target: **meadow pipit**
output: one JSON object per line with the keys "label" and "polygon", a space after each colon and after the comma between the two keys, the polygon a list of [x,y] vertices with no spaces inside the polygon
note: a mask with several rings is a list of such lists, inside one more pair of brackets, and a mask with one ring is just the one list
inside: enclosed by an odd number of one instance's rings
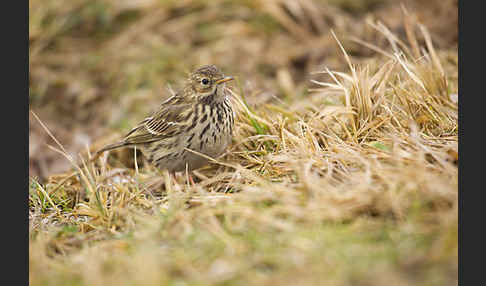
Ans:
{"label": "meadow pipit", "polygon": [[198,152],[213,158],[222,154],[231,141],[234,122],[234,112],[229,97],[229,93],[226,89],[225,83],[233,79],[232,77],[225,77],[215,65],[205,65],[191,73],[182,92],[177,93],[162,103],[159,109],[151,116],[143,120],[126,135],[122,141],[107,146],[98,151],[96,155],[108,150],[128,146],[139,148],[149,162],[161,169],[167,169],[170,173],[186,170],[190,171],[203,166],[209,161],[202,156],[187,150],[188,149]]}

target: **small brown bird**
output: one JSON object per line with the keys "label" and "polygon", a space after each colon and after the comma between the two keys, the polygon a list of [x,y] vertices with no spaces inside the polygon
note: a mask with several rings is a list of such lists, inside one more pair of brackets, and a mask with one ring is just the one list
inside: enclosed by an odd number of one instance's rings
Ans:
{"label": "small brown bird", "polygon": [[189,75],[188,81],[183,90],[163,102],[158,110],[151,116],[142,121],[126,135],[122,141],[108,145],[97,152],[95,159],[100,154],[105,151],[121,147],[135,147],[140,149],[149,162],[161,169],[166,169],[172,173],[186,170],[190,171],[201,167],[208,163],[207,159],[197,154],[187,150],[188,149],[201,153],[213,158],[222,154],[231,141],[234,122],[234,112],[229,97],[229,93],[226,89],[225,83],[233,79],[232,77],[225,77],[215,65],[207,65],[199,68]]}

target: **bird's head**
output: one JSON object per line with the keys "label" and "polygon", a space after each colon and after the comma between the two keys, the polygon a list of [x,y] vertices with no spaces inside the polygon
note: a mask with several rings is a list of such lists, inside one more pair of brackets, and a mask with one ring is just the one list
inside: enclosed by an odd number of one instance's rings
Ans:
{"label": "bird's head", "polygon": [[225,95],[224,88],[227,81],[233,80],[233,77],[225,76],[222,73],[216,66],[212,65],[206,65],[197,69],[189,75],[189,80],[188,85],[193,92],[192,93],[196,98],[198,100],[223,100]]}

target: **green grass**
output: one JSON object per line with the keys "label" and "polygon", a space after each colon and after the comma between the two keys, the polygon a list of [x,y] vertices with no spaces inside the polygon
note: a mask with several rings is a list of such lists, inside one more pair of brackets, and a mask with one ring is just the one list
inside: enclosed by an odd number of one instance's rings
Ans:
{"label": "green grass", "polygon": [[[80,250],[71,250],[84,258],[80,265],[72,260],[65,261],[57,255],[46,265],[31,264],[32,272],[40,276],[35,279],[50,281],[63,281],[68,277],[85,285],[93,278],[83,277],[94,264],[97,268],[97,283],[113,285],[123,280],[123,285],[137,285],[137,279],[146,279],[154,284],[161,283],[169,284],[184,281],[189,285],[238,285],[277,282],[315,284],[319,281],[339,285],[359,282],[363,285],[384,285],[392,280],[403,284],[414,280],[415,285],[442,285],[454,276],[446,259],[440,258],[446,250],[443,242],[436,240],[444,230],[430,228],[419,221],[408,217],[398,223],[390,219],[380,223],[371,218],[359,218],[348,223],[322,223],[297,225],[290,232],[269,228],[249,227],[244,230],[236,230],[213,217],[197,219],[191,224],[191,229],[182,233],[172,232],[173,217],[151,218],[151,225],[141,227],[127,237],[112,236],[99,242],[94,242]],[[69,240],[76,237],[77,229],[70,226],[48,239],[62,249],[72,249]],[[37,272],[38,267],[62,267],[55,272]]]}

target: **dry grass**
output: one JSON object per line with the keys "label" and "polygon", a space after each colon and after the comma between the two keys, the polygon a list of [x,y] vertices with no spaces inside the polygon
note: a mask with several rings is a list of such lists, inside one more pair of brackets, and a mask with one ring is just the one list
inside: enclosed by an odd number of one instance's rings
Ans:
{"label": "dry grass", "polygon": [[[458,172],[457,167],[457,49],[436,38],[405,6],[399,7],[402,31],[398,33],[381,21],[350,16],[361,11],[356,2],[322,1],[213,1],[211,5],[201,1],[118,1],[75,1],[70,5],[58,6],[57,1],[30,1],[30,33],[31,121],[31,169],[45,179],[31,177],[29,192],[29,276],[31,285],[423,285],[457,285]],[[228,74],[237,75],[238,80],[232,89],[238,113],[233,143],[226,153],[208,166],[195,172],[196,186],[189,185],[183,173],[172,180],[139,158],[134,169],[133,151],[107,153],[95,162],[88,162],[90,152],[124,132],[161,101],[160,87],[171,81],[177,87],[176,79],[193,66],[209,62],[217,64]],[[49,162],[38,153],[49,154],[72,167],[56,174],[38,162]],[[78,154],[68,147],[85,144],[84,134],[101,138]],[[387,1],[362,1],[362,6],[381,4]],[[104,136],[110,128],[120,130]],[[58,142],[40,138],[57,137]],[[96,44],[86,34],[98,39]]]}

